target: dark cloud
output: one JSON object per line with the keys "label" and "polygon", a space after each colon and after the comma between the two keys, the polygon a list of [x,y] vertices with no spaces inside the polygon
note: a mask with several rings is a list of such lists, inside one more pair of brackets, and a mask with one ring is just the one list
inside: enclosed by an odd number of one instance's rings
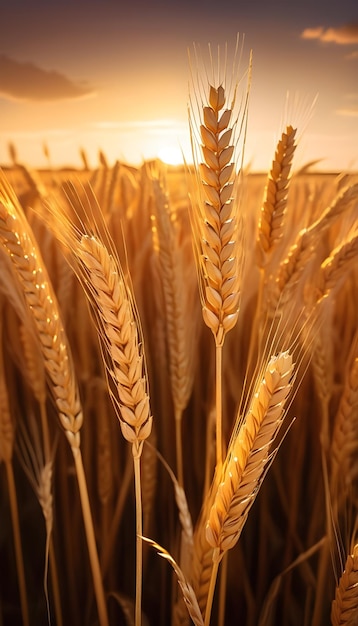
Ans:
{"label": "dark cloud", "polygon": [[358,21],[338,27],[325,28],[322,27],[310,28],[305,29],[301,34],[302,39],[316,39],[322,42],[335,43],[341,45],[345,45],[358,44]]}
{"label": "dark cloud", "polygon": [[93,92],[86,84],[74,83],[64,75],[56,71],[47,71],[31,63],[25,63],[14,60],[4,55],[0,55],[0,94],[6,98],[18,100],[45,101],[56,101],[60,100],[81,98],[93,94]]}

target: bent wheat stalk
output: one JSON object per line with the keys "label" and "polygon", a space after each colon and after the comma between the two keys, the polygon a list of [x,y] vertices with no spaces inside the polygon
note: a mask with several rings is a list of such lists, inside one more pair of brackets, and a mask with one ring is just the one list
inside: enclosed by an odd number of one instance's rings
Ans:
{"label": "bent wheat stalk", "polygon": [[80,446],[80,430],[83,421],[83,417],[78,388],[69,345],[61,319],[55,295],[34,236],[18,202],[15,194],[4,178],[0,180],[0,241],[9,257],[22,287],[25,299],[36,330],[47,376],[51,386],[61,425],[71,447],[76,469],[93,579],[100,622],[102,626],[108,626],[107,612],[100,570],[91,512]]}
{"label": "bent wheat stalk", "polygon": [[292,386],[293,364],[291,355],[286,351],[270,359],[261,381],[253,398],[249,411],[237,434],[233,437],[223,469],[220,482],[210,511],[206,529],[206,539],[213,549],[213,567],[206,611],[205,626],[209,625],[214,591],[219,564],[226,551],[234,547],[239,538],[248,515],[266,473],[268,464],[275,454],[274,441],[282,424],[285,413],[285,405]]}

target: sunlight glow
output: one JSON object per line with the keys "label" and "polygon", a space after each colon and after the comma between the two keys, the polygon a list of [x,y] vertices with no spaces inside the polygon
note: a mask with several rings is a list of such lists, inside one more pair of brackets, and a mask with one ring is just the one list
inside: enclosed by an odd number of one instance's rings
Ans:
{"label": "sunlight glow", "polygon": [[167,144],[162,146],[164,147],[159,148],[158,153],[158,158],[164,162],[170,165],[179,165],[183,163],[183,155],[181,150],[179,146]]}

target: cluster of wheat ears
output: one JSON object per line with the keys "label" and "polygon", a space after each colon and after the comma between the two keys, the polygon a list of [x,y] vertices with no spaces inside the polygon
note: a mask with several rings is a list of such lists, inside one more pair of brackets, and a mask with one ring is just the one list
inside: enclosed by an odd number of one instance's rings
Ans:
{"label": "cluster of wheat ears", "polygon": [[110,167],[102,153],[99,168],[64,175],[55,170],[33,172],[17,162],[0,178],[0,337],[0,456],[2,469],[0,544],[0,624],[69,624],[241,625],[245,626],[358,624],[358,461],[358,182],[354,175],[313,175],[293,167],[299,127],[285,122],[267,177],[255,175],[242,167],[249,105],[251,59],[241,77],[236,56],[230,73],[214,63],[204,75],[192,61],[189,115],[194,165],[172,171],[156,160],[135,168],[118,162]]}

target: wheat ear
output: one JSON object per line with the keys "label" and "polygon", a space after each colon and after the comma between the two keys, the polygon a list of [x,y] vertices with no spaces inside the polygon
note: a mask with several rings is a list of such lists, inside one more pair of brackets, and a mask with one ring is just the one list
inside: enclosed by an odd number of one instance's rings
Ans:
{"label": "wheat ear", "polygon": [[[208,95],[199,106],[199,126],[200,140],[195,138],[195,115],[192,108],[190,112],[190,124],[194,161],[196,165],[197,187],[196,197],[193,203],[192,221],[194,242],[196,252],[204,321],[214,335],[216,351],[216,465],[221,468],[223,449],[222,424],[222,349],[226,335],[236,324],[239,315],[241,288],[241,280],[243,269],[243,238],[242,217],[238,204],[237,184],[239,179],[237,148],[237,132],[243,143],[241,156],[242,160],[246,128],[249,86],[247,87],[243,109],[239,115],[234,107],[238,83],[236,82],[232,100],[228,103],[228,96],[222,84],[216,86],[209,84]],[[248,85],[251,77],[251,56],[250,58]]]}
{"label": "wheat ear", "polygon": [[317,290],[317,301],[320,302],[329,295],[331,291],[338,287],[339,283],[352,267],[357,258],[358,252],[358,231],[354,231],[348,240],[341,243],[332,251],[331,255],[324,260],[319,269],[317,280],[318,285]]}
{"label": "wheat ear", "polygon": [[314,257],[315,253],[318,236],[322,237],[323,233],[327,231],[349,208],[356,199],[358,195],[358,184],[354,184],[345,188],[338,193],[332,202],[324,212],[321,217],[308,227],[301,230],[298,234],[295,241],[291,246],[284,260],[280,264],[276,279],[276,283],[280,294],[285,302],[292,292],[292,288],[298,283],[305,270]]}
{"label": "wheat ear", "polygon": [[249,411],[237,434],[233,437],[223,469],[221,480],[210,511],[206,529],[206,537],[213,550],[213,570],[207,605],[205,623],[208,626],[209,622],[217,572],[220,561],[227,550],[231,549],[237,543],[250,510],[266,473],[267,465],[274,456],[274,442],[284,418],[285,406],[292,384],[293,367],[292,356],[287,352],[283,352],[271,358],[253,398]]}
{"label": "wheat ear", "polygon": [[176,573],[178,581],[182,591],[184,601],[190,616],[195,626],[204,626],[202,615],[194,591],[189,582],[188,582],[179,566],[170,554],[161,546],[155,542],[147,538],[142,538],[159,552],[158,554],[168,561]]}
{"label": "wheat ear", "polygon": [[83,421],[83,417],[78,388],[68,341],[63,327],[55,295],[42,258],[31,229],[18,203],[16,195],[3,178],[0,187],[0,240],[11,261],[20,283],[36,329],[47,375],[51,385],[61,424],[72,450],[75,463],[93,578],[98,610],[101,624],[107,626],[108,619],[103,587],[101,578],[93,524],[80,446],[80,429]]}
{"label": "wheat ear", "polygon": [[180,486],[184,486],[182,439],[182,415],[188,403],[194,380],[192,349],[192,336],[187,327],[196,328],[194,319],[188,320],[188,291],[184,286],[184,267],[183,258],[177,240],[175,226],[170,215],[169,199],[163,183],[160,179],[153,176],[153,191],[155,202],[154,206],[158,239],[158,251],[165,306],[165,319],[167,331],[171,388],[174,406],[176,441],[177,474]]}
{"label": "wheat ear", "polygon": [[358,617],[358,543],[353,547],[353,553],[348,556],[345,564],[345,568],[338,585],[336,589],[335,598],[332,603],[331,612],[331,622],[332,626],[352,626],[357,623]]}
{"label": "wheat ear", "polygon": [[339,495],[338,488],[339,476],[344,480],[345,486],[349,487],[357,476],[356,463],[356,452],[358,433],[358,417],[356,408],[358,405],[358,333],[356,333],[352,345],[351,351],[347,363],[343,389],[335,419],[334,424],[331,446],[331,490],[333,496]]}
{"label": "wheat ear", "polygon": [[263,295],[265,282],[266,268],[272,259],[274,253],[283,238],[285,217],[287,207],[288,193],[292,163],[296,147],[295,140],[297,130],[290,125],[282,133],[277,144],[272,166],[268,176],[264,194],[264,198],[259,217],[256,244],[256,253],[257,263],[260,270],[260,278],[254,320],[252,325],[247,362],[251,363],[258,337],[258,332],[261,320]]}
{"label": "wheat ear", "polygon": [[40,253],[29,225],[18,203],[15,195],[2,179],[0,189],[0,240],[11,261],[20,281],[26,301],[33,317],[37,331],[46,371],[51,382],[60,421],[72,449],[80,447],[80,430],[83,419],[79,396],[68,343],[59,313],[56,298]]}
{"label": "wheat ear", "polygon": [[49,621],[50,617],[49,598],[47,582],[48,574],[48,562],[50,557],[51,563],[50,562],[56,615],[56,623],[62,624],[62,619],[57,571],[55,557],[52,540],[53,520],[53,507],[52,484],[53,462],[51,458],[47,463],[45,460],[37,424],[32,413],[29,413],[29,433],[24,424],[21,424],[19,440],[19,455],[20,461],[39,502],[44,517],[46,534],[44,579],[44,590]]}
{"label": "wheat ear", "polygon": [[284,221],[287,204],[289,182],[293,158],[296,147],[295,140],[297,130],[290,125],[288,125],[278,141],[272,166],[266,184],[264,199],[260,213],[256,246],[256,250],[259,268],[262,268],[268,264],[273,252],[283,237],[283,231]]}

